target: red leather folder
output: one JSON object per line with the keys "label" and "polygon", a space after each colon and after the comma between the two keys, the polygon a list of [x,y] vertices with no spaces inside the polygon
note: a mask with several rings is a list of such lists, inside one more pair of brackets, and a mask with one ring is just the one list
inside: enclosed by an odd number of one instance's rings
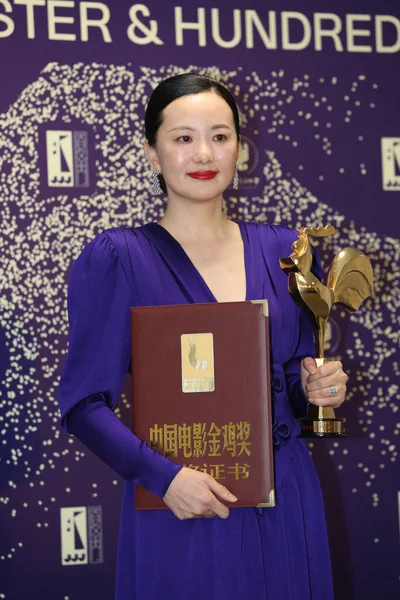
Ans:
{"label": "red leather folder", "polygon": [[[273,468],[269,352],[268,305],[266,299],[261,301],[194,304],[131,308],[133,411],[133,432],[151,447],[171,460],[190,468],[209,473],[239,498],[235,506],[275,506],[275,500]],[[162,499],[141,487],[136,485],[136,509],[156,509],[167,508]]]}

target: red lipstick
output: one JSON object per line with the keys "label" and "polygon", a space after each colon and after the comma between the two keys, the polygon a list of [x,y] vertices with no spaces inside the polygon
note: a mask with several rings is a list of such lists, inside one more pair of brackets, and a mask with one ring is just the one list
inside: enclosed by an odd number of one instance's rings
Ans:
{"label": "red lipstick", "polygon": [[214,178],[217,174],[217,172],[209,170],[206,171],[204,170],[202,171],[191,172],[187,174],[192,178],[200,180],[209,180]]}

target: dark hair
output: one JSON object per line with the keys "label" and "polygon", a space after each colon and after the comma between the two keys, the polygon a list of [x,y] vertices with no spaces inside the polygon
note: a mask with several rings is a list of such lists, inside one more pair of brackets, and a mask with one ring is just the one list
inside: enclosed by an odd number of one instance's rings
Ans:
{"label": "dark hair", "polygon": [[[186,95],[196,94],[208,91],[213,91],[223,98],[227,103],[232,111],[237,138],[240,139],[240,126],[238,109],[234,98],[227,88],[215,80],[208,76],[195,73],[184,73],[169,78],[161,82],[154,90],[150,98],[145,115],[145,135],[150,146],[155,146],[157,139],[157,132],[163,121],[163,110],[171,103],[175,100]],[[166,193],[166,186],[163,176],[159,175],[160,186]]]}

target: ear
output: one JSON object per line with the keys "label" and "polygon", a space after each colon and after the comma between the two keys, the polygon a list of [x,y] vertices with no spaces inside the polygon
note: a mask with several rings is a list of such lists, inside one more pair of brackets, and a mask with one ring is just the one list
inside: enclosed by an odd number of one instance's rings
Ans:
{"label": "ear", "polygon": [[151,167],[157,171],[159,173],[161,173],[161,168],[160,164],[158,160],[157,152],[155,147],[149,145],[147,138],[144,142],[144,148],[146,156],[149,162]]}
{"label": "ear", "polygon": [[240,151],[241,147],[241,141],[242,143],[241,137],[240,135],[237,143],[237,158],[236,162],[238,162],[239,158]]}

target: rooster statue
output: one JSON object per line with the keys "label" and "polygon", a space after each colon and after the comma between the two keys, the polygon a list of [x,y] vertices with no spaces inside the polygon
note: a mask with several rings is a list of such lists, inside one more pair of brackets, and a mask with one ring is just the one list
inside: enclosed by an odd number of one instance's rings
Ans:
{"label": "rooster statue", "polygon": [[360,250],[352,247],[346,247],[336,255],[329,269],[326,286],[315,277],[311,271],[313,256],[309,236],[322,237],[333,235],[336,231],[333,226],[329,225],[324,227],[317,227],[301,229],[299,237],[292,245],[293,252],[289,257],[280,259],[280,266],[288,276],[288,285],[290,294],[296,303],[306,312],[312,321],[315,335],[315,345],[316,357],[323,358],[326,326],[330,311],[334,303],[342,303],[349,311],[356,311],[364,300],[373,293],[373,273],[370,261]]}
{"label": "rooster statue", "polygon": [[[313,257],[312,248],[308,236],[323,237],[332,235],[336,232],[333,226],[329,225],[324,227],[317,227],[300,229],[298,238],[292,245],[293,253],[288,257],[280,259],[280,266],[288,276],[288,283],[289,293],[298,306],[306,312],[311,320],[314,331],[315,352],[317,368],[325,362],[324,353],[325,332],[330,311],[334,303],[341,303],[351,311],[356,311],[364,300],[373,293],[373,273],[370,261],[361,251],[352,247],[346,247],[335,256],[329,269],[326,286],[311,272]],[[341,419],[336,419],[333,408],[326,406],[315,406],[310,404],[307,417],[301,419],[302,434],[298,437],[323,437],[344,436],[342,430]]]}

